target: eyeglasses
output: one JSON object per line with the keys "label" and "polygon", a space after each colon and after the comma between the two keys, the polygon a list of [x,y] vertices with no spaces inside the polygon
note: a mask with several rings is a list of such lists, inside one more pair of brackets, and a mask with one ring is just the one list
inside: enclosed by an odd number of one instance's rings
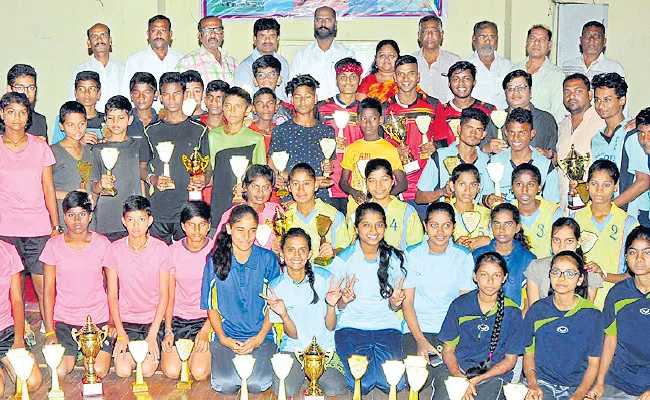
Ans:
{"label": "eyeglasses", "polygon": [[585,35],[581,38],[587,41],[592,40],[601,40],[605,37],[603,35],[599,34],[595,34],[591,35]]}
{"label": "eyeglasses", "polygon": [[276,71],[272,71],[272,72],[263,73],[261,72],[256,75],[256,78],[257,80],[274,79],[278,76],[278,73]]}
{"label": "eyeglasses", "polygon": [[32,85],[27,86],[21,85],[14,85],[16,86],[11,86],[11,87],[14,91],[22,93],[27,92],[32,92],[36,91],[37,87],[38,86]]}
{"label": "eyeglasses", "polygon": [[482,41],[488,40],[493,41],[497,40],[498,36],[496,35],[478,35],[477,39],[478,38],[481,42]]}
{"label": "eyeglasses", "polygon": [[221,34],[224,32],[224,28],[222,27],[206,27],[201,29],[200,28],[200,32],[205,35],[209,35],[211,32],[217,34]]}
{"label": "eyeglasses", "polygon": [[571,270],[564,271],[556,270],[558,269],[554,269],[549,272],[550,277],[558,279],[559,277],[563,275],[567,280],[571,280],[575,278],[580,275],[581,275],[580,272]]}
{"label": "eyeglasses", "polygon": [[435,28],[430,28],[432,29],[428,29],[420,30],[419,33],[424,36],[435,35],[436,35],[440,34],[440,30]]}
{"label": "eyeglasses", "polygon": [[514,92],[518,92],[520,93],[525,91],[528,87],[528,85],[520,84],[522,85],[518,85],[508,86],[506,87],[506,91],[510,92],[510,93]]}

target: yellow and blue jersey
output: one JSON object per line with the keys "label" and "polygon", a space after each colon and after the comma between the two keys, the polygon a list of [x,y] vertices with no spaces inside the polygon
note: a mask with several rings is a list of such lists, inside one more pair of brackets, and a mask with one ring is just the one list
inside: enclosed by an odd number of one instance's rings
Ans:
{"label": "yellow and blue jersey", "polygon": [[[540,202],[540,206],[532,215],[528,216],[521,214],[521,222],[524,234],[528,239],[531,246],[530,250],[538,258],[543,258],[552,255],[551,247],[552,225],[555,221],[563,216],[562,210],[558,204],[550,202],[539,196],[536,197]],[[515,200],[511,203],[518,208],[518,201]]]}
{"label": "yellow and blue jersey", "polygon": [[457,199],[453,197],[450,204],[454,207],[456,223],[453,234],[454,240],[458,240],[459,237],[468,236],[471,238],[486,236],[492,238],[491,225],[490,217],[491,213],[490,209],[474,202],[474,207],[473,212],[477,212],[480,216],[480,219],[478,225],[474,231],[470,234],[462,218],[462,213],[459,213],[455,206]]}

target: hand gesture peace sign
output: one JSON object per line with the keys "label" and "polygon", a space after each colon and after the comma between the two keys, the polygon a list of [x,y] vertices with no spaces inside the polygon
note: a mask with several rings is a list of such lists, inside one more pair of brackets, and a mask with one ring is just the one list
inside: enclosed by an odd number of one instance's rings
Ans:
{"label": "hand gesture peace sign", "polygon": [[259,294],[266,302],[271,310],[277,314],[281,317],[285,317],[287,313],[287,309],[282,299],[279,299],[271,287],[269,285],[268,289],[269,295],[265,295],[261,293]]}
{"label": "hand gesture peace sign", "polygon": [[333,275],[332,275],[328,292],[327,291],[325,300],[328,306],[335,307],[337,303],[343,295],[343,293],[341,289],[341,285],[344,279],[345,278],[340,279],[336,285],[335,283],[335,279]]}
{"label": "hand gesture peace sign", "polygon": [[349,303],[354,300],[356,296],[354,292],[354,285],[356,281],[356,274],[354,274],[351,279],[350,279],[349,275],[346,275],[346,287],[343,289],[342,294],[342,298],[341,298],[345,304]]}
{"label": "hand gesture peace sign", "polygon": [[389,299],[391,309],[396,310],[400,309],[405,298],[406,298],[406,294],[402,289],[405,279],[405,275],[398,283],[398,278],[395,279],[395,283],[392,294]]}

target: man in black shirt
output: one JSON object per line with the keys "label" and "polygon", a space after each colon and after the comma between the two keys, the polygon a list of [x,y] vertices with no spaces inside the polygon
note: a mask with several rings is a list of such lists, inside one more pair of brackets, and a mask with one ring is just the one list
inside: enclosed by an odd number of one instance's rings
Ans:
{"label": "man in black shirt", "polygon": [[41,137],[47,140],[47,124],[45,116],[35,111],[34,110],[37,92],[37,87],[36,85],[37,77],[35,69],[31,66],[26,64],[16,64],[8,70],[7,77],[6,91],[24,93],[27,97],[30,103],[32,110],[32,123],[28,133]]}

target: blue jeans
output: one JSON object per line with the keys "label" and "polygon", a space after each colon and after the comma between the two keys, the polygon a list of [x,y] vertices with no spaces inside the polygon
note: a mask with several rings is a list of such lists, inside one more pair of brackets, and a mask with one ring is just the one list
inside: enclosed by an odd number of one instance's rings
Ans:
{"label": "blue jeans", "polygon": [[[403,356],[402,345],[402,334],[398,330],[390,329],[368,331],[350,328],[343,328],[335,332],[336,350],[343,363],[346,374],[346,385],[353,392],[355,381],[350,372],[347,358],[354,354],[366,356],[369,362],[366,374],[361,378],[361,389],[363,394],[368,394],[373,388],[378,388],[383,392],[387,394],[390,388],[383,373],[382,364],[388,360],[402,360]],[[397,387],[398,391],[404,390],[406,383],[404,375]]]}

